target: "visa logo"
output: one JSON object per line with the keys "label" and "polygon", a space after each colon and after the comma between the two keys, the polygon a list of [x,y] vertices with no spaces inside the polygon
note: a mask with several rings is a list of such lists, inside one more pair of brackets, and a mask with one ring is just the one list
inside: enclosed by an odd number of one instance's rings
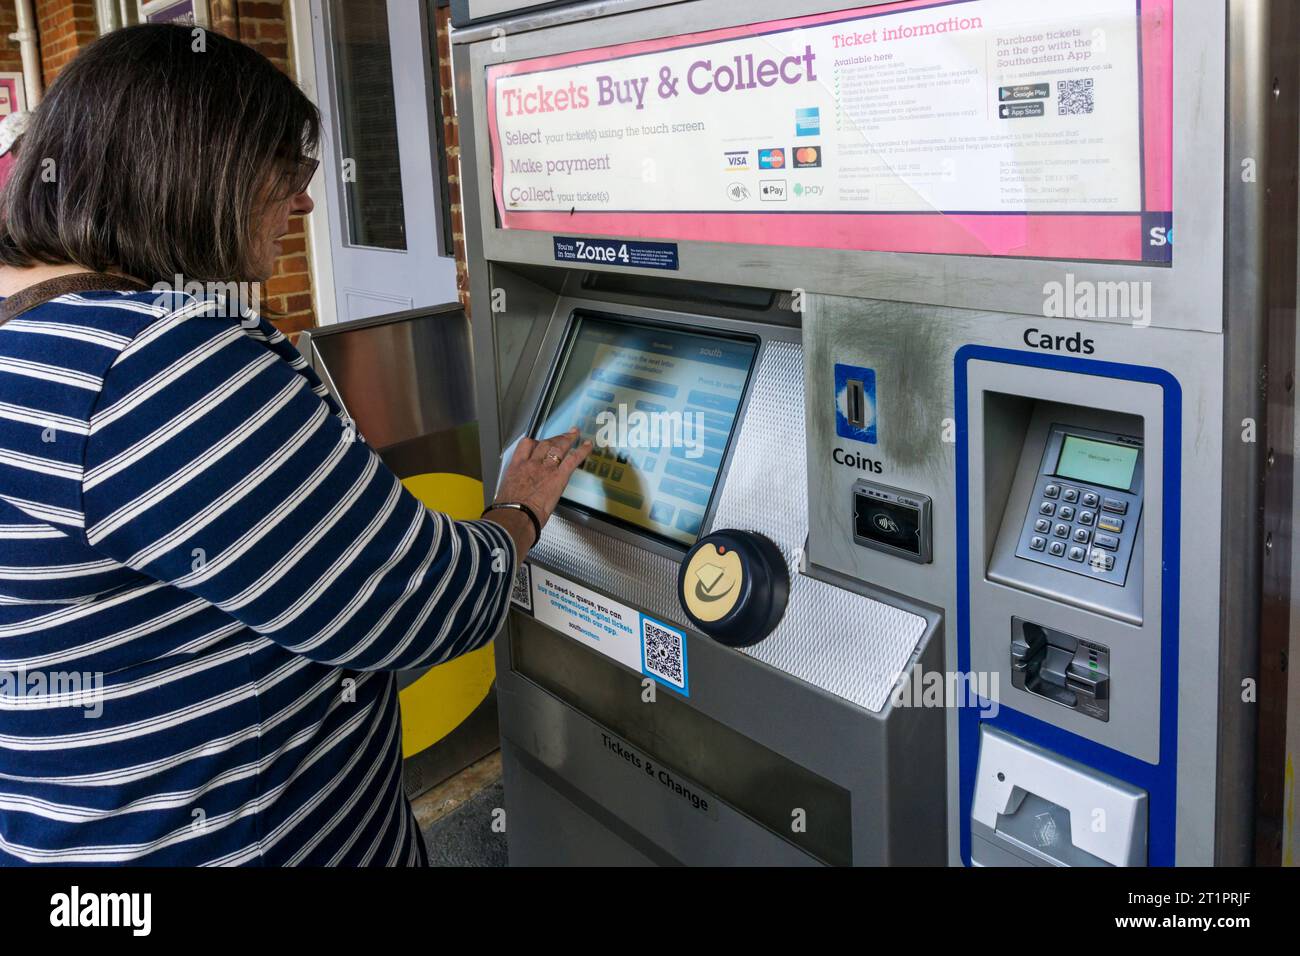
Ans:
{"label": "visa logo", "polygon": [[725,167],[730,170],[746,170],[749,168],[748,163],[748,151],[733,151],[724,153],[724,159]]}

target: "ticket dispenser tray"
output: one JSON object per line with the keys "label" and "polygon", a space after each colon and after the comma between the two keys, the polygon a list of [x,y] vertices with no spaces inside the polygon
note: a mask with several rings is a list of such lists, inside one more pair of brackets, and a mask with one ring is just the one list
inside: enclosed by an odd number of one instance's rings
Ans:
{"label": "ticket dispenser tray", "polygon": [[971,862],[978,866],[1142,866],[1147,864],[1147,793],[1137,788],[985,725],[981,729],[980,750],[971,820]]}

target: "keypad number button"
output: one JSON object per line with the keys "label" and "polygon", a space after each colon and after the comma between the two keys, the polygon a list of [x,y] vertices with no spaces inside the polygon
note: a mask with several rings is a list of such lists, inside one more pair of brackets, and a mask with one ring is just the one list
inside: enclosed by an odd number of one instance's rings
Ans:
{"label": "keypad number button", "polygon": [[1053,484],[1047,484],[1044,489],[1043,494],[1045,498],[1054,499],[1058,498],[1060,496],[1061,490],[1060,486]]}

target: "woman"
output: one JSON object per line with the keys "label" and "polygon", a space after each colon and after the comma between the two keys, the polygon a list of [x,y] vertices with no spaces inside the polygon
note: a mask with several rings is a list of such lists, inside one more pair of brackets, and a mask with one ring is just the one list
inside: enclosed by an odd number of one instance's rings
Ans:
{"label": "woman", "polygon": [[211,33],[199,52],[186,28],[142,25],[97,40],[62,72],[34,116],[0,205],[0,305],[10,318],[0,329],[0,863],[283,864],[413,864],[425,856],[401,783],[400,727],[394,670],[439,663],[488,643],[503,621],[516,560],[533,545],[569,476],[590,450],[571,435],[520,444],[485,521],[459,522],[423,508],[338,415],[337,407],[282,333],[216,297],[150,290],[154,284],[255,282],[271,275],[291,215],[306,213],[319,118],[312,104],[258,52]]}

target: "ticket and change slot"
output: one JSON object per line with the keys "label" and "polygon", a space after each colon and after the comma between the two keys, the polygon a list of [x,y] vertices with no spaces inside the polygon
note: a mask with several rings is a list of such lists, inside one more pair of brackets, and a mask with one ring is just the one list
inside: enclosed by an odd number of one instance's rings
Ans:
{"label": "ticket and change slot", "polygon": [[736,425],[759,345],[758,338],[697,332],[598,313],[576,311],[533,436],[552,436],[575,427],[596,446],[585,464],[572,478],[562,499],[569,505],[686,549],[695,543],[710,508]]}

